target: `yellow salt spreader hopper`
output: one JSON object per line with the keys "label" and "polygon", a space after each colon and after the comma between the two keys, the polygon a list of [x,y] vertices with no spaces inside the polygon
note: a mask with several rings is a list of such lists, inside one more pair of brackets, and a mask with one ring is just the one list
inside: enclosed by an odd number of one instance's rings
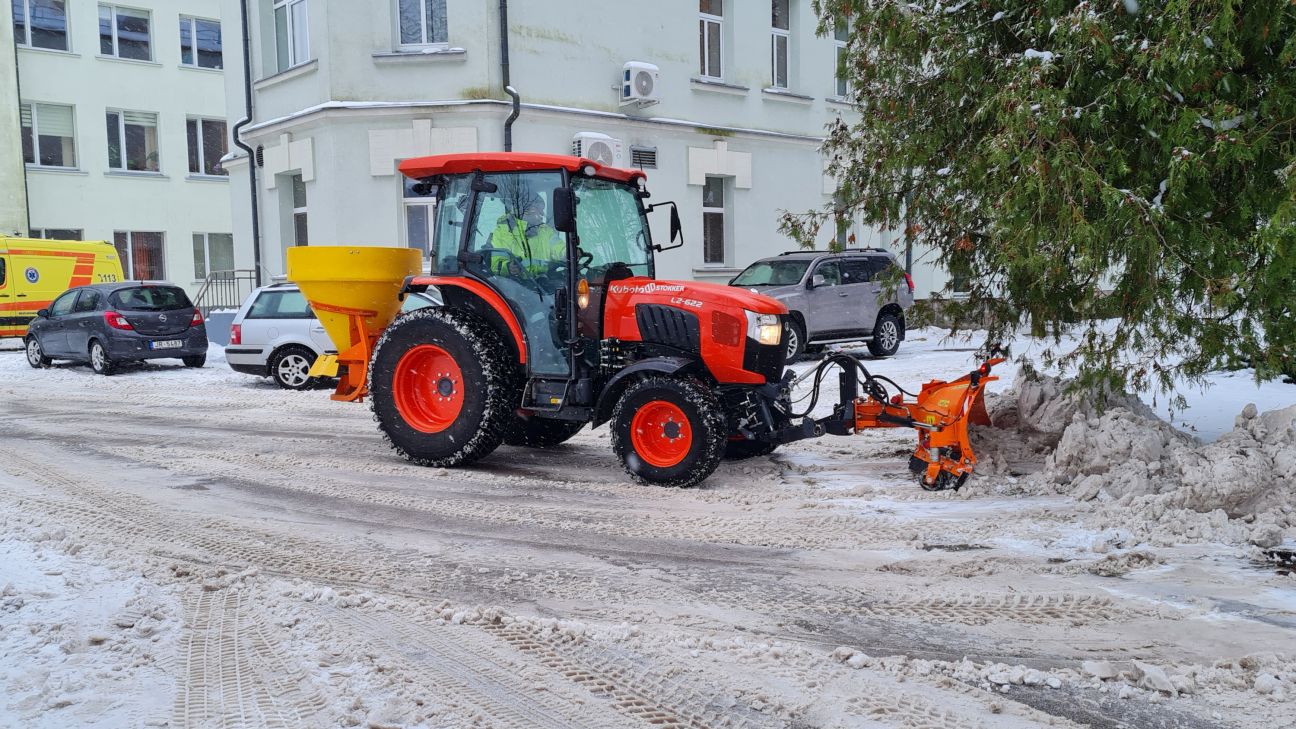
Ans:
{"label": "yellow salt spreader hopper", "polygon": [[319,358],[311,370],[311,376],[338,375],[339,382],[332,399],[340,401],[360,401],[367,393],[366,376],[369,359],[377,339],[397,315],[401,307],[400,292],[406,277],[421,273],[421,252],[417,249],[361,246],[301,246],[287,250],[287,279],[297,284],[337,349],[336,356],[326,355]]}

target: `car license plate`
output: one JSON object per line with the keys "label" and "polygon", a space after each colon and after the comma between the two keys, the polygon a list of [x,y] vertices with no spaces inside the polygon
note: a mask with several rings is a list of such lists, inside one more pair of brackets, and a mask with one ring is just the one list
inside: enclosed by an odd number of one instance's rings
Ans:
{"label": "car license plate", "polygon": [[150,348],[155,350],[162,349],[168,349],[179,348],[183,346],[183,340],[161,340],[150,342]]}

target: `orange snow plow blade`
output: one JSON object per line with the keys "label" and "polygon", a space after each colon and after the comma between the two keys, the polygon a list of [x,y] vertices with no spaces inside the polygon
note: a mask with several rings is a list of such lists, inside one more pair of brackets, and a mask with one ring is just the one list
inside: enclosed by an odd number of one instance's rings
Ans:
{"label": "orange snow plow blade", "polygon": [[918,476],[923,489],[930,490],[958,489],[967,481],[977,461],[969,440],[968,424],[990,425],[990,421],[984,402],[984,386],[998,378],[990,375],[992,367],[1006,360],[993,357],[972,373],[950,382],[934,380],[924,385],[914,401],[906,402],[900,393],[888,400],[866,397],[856,398],[854,405],[855,431],[872,428],[912,427],[918,431],[918,444],[910,460],[910,469]]}

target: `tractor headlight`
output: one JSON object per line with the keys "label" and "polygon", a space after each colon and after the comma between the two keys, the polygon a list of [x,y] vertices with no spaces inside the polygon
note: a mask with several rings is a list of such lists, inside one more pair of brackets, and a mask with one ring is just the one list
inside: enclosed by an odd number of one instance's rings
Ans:
{"label": "tractor headlight", "polygon": [[777,345],[781,342],[782,332],[782,324],[778,315],[772,314],[760,314],[750,311],[745,311],[748,324],[747,336],[763,345]]}

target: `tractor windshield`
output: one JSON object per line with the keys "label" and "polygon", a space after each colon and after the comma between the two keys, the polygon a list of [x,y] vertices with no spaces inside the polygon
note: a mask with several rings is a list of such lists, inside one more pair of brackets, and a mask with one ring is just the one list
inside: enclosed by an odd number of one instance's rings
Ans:
{"label": "tractor windshield", "polygon": [[628,185],[598,178],[576,177],[570,182],[577,196],[577,227],[580,243],[580,253],[592,258],[585,264],[594,276],[606,271],[611,264],[619,262],[625,264],[635,276],[653,276],[650,233],[645,216],[635,189]]}

